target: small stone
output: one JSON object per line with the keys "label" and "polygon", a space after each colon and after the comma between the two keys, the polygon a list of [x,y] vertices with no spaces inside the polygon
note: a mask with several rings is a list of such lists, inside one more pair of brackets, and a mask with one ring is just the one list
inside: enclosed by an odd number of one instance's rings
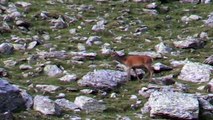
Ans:
{"label": "small stone", "polygon": [[78,80],[77,79],[77,75],[75,74],[69,74],[64,76],[58,79],[61,81],[64,82],[70,82]]}

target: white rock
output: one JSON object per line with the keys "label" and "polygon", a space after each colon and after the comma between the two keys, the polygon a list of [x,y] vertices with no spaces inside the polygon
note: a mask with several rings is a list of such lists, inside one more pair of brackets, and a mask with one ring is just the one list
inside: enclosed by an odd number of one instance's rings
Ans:
{"label": "white rock", "polygon": [[93,112],[101,112],[106,109],[106,106],[102,103],[101,103],[95,99],[89,97],[83,96],[78,96],[77,98],[76,96],[74,103],[78,106],[83,110],[84,110],[88,113]]}
{"label": "white rock", "polygon": [[34,102],[33,109],[40,112],[45,115],[60,115],[61,113],[60,107],[53,101],[51,99],[50,100],[48,96],[44,96],[36,95],[34,98]]}
{"label": "white rock", "polygon": [[44,72],[50,77],[57,77],[62,75],[63,73],[63,71],[55,65],[46,65],[44,68]]}
{"label": "white rock", "polygon": [[70,82],[78,80],[77,79],[77,75],[75,74],[68,74],[58,79],[61,81],[64,82]]}
{"label": "white rock", "polygon": [[204,82],[208,82],[210,79],[211,72],[213,71],[213,67],[209,65],[198,63],[193,62],[189,62],[187,63],[183,66],[183,67],[179,76],[178,75],[178,79],[185,80],[183,81],[188,81],[197,83]]}

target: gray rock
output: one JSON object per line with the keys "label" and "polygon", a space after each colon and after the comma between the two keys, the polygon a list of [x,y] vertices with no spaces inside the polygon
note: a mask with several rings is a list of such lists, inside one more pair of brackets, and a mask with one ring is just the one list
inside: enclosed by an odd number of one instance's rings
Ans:
{"label": "gray rock", "polygon": [[8,4],[8,0],[0,0],[0,4],[4,5]]}
{"label": "gray rock", "polygon": [[173,66],[171,67],[177,68],[178,67],[182,67],[187,63],[190,61],[186,60],[188,59],[181,61],[177,61],[173,60],[169,63]]}
{"label": "gray rock", "polygon": [[51,85],[36,85],[36,87],[35,85],[36,89],[42,92],[47,93],[45,92],[50,93],[54,93],[61,88],[59,86]]}
{"label": "gray rock", "polygon": [[189,92],[189,88],[190,89],[189,85],[181,83],[175,82],[175,85],[176,91],[181,92],[185,92],[185,93]]}
{"label": "gray rock", "polygon": [[77,30],[75,29],[71,29],[70,28],[69,33],[74,35],[75,33],[76,35]]}
{"label": "gray rock", "polygon": [[148,9],[156,9],[158,7],[156,3],[154,1],[153,3],[147,4],[146,7]]}
{"label": "gray rock", "polygon": [[15,22],[16,26],[17,26],[22,30],[29,30],[29,27],[32,25],[28,22],[23,20],[18,20]]}
{"label": "gray rock", "polygon": [[0,77],[4,77],[8,76],[8,71],[7,73],[6,69],[2,68],[0,68]]}
{"label": "gray rock", "polygon": [[25,103],[25,106],[28,111],[33,105],[33,100],[32,96],[29,95],[26,91],[27,90],[24,90],[20,89],[20,93]]}
{"label": "gray rock", "polygon": [[86,42],[86,44],[89,46],[93,46],[91,45],[95,43],[93,42],[101,41],[101,37],[97,36],[90,36]]}
{"label": "gray rock", "polygon": [[106,106],[102,103],[95,99],[85,96],[78,96],[77,98],[76,96],[74,103],[78,106],[83,110],[84,110],[88,113],[93,112],[101,112],[105,110],[106,108]]}
{"label": "gray rock", "polygon": [[38,42],[37,41],[34,41],[30,42],[27,48],[29,50],[30,50],[36,47],[37,44],[38,46]]}
{"label": "gray rock", "polygon": [[202,19],[202,17],[197,15],[191,15],[189,16],[183,16],[181,19],[181,21],[187,24],[188,23],[192,21],[196,21]]}
{"label": "gray rock", "polygon": [[109,43],[104,43],[101,47],[101,53],[105,55],[107,55],[111,54],[112,51]]}
{"label": "gray rock", "polygon": [[199,95],[198,98],[200,106],[200,108],[203,110],[200,112],[200,116],[202,116],[202,118],[207,118],[211,116],[213,116],[213,104],[212,106],[211,102],[213,99],[213,94],[210,94],[206,95]]}
{"label": "gray rock", "polygon": [[22,70],[28,70],[32,69],[32,66],[24,64],[23,64],[19,66],[19,69]]}
{"label": "gray rock", "polygon": [[9,82],[5,80],[0,78],[0,104],[1,102],[0,107],[0,113],[8,111],[11,111],[24,109],[26,108],[25,103],[26,103],[26,99],[23,99],[23,97],[20,92],[21,92],[19,88],[10,84],[9,83]]}
{"label": "gray rock", "polygon": [[56,29],[63,29],[67,27],[67,25],[65,21],[63,20],[62,16],[58,16],[60,17],[57,19],[52,19],[50,23],[51,25],[51,27],[49,28]]}
{"label": "gray rock", "polygon": [[[1,120],[14,120],[14,116],[13,116],[12,112],[8,111],[7,112],[1,113],[0,112],[0,116]],[[1,1],[2,0],[0,0],[0,1]]]}
{"label": "gray rock", "polygon": [[158,11],[154,9],[143,9],[143,12],[150,15],[158,15]]}
{"label": "gray rock", "polygon": [[155,118],[156,117],[160,117],[172,119],[178,119],[187,120],[198,119],[199,109],[199,104],[198,99],[195,95],[182,93],[176,92],[159,92],[155,91],[157,92],[152,93],[148,101],[148,104],[150,108],[150,116]]}
{"label": "gray rock", "polygon": [[206,60],[205,58],[204,63],[211,65],[213,65],[213,55],[209,56]]}
{"label": "gray rock", "polygon": [[200,0],[201,3],[207,4],[212,3],[212,0]]}
{"label": "gray rock", "polygon": [[78,80],[77,79],[77,75],[75,74],[68,74],[58,79],[61,81],[64,82],[70,82]]}
{"label": "gray rock", "polygon": [[[11,27],[7,24],[9,23],[2,21],[4,22],[0,23],[0,33],[11,33]],[[1,10],[0,12],[1,14]]]}
{"label": "gray rock", "polygon": [[82,120],[82,118],[78,116],[71,116],[70,115],[69,120]]}
{"label": "gray rock", "polygon": [[202,48],[204,46],[204,42],[206,42],[198,38],[195,38],[190,36],[184,39],[185,40],[175,41],[173,42],[174,46],[178,48]]}
{"label": "gray rock", "polygon": [[55,97],[60,99],[65,98],[66,94],[64,93],[60,93]]}
{"label": "gray rock", "polygon": [[175,84],[175,82],[173,76],[174,75],[168,75],[166,76],[154,78],[151,80],[154,81],[156,84],[161,85],[170,85]]}
{"label": "gray rock", "polygon": [[24,8],[31,6],[32,4],[27,2],[19,1],[15,3],[17,6],[20,6]]}
{"label": "gray rock", "polygon": [[151,2],[155,0],[153,0],[132,0],[135,2]]}
{"label": "gray rock", "polygon": [[77,105],[72,102],[68,100],[63,98],[64,99],[59,99],[55,100],[55,103],[59,105],[62,109],[68,110],[75,111],[80,109]]}
{"label": "gray rock", "polygon": [[209,27],[213,27],[213,12],[208,15],[208,19],[206,20],[204,20],[204,24]]}
{"label": "gray rock", "polygon": [[180,0],[181,3],[195,3],[193,4],[199,3],[199,0]]}
{"label": "gray rock", "polygon": [[159,63],[155,63],[153,66],[154,70],[158,72],[165,71],[172,70],[172,68],[168,66],[158,62]]}
{"label": "gray rock", "polygon": [[55,65],[46,65],[44,68],[44,70],[45,74],[46,74],[50,77],[57,77],[62,75],[63,73],[63,71]]}
{"label": "gray rock", "polygon": [[213,93],[213,79],[204,87],[206,88],[208,92]]}
{"label": "gray rock", "polygon": [[14,49],[12,44],[10,43],[4,43],[0,44],[0,53],[5,54],[11,54],[13,52],[13,48]]}
{"label": "gray rock", "polygon": [[105,20],[101,20],[97,22],[96,25],[95,24],[92,28],[92,32],[93,31],[97,32],[105,30],[105,25],[106,21]]}
{"label": "gray rock", "polygon": [[138,92],[138,94],[146,98],[149,98],[151,94],[152,93],[159,90],[161,88],[159,87],[147,87],[149,88],[145,87],[142,87]]}
{"label": "gray rock", "polygon": [[16,61],[12,60],[7,60],[2,62],[5,64],[5,67],[10,68],[14,67],[17,63]]}
{"label": "gray rock", "polygon": [[90,89],[84,89],[80,90],[81,93],[86,94],[91,94],[95,92],[94,90]]}
{"label": "gray rock", "polygon": [[45,115],[59,115],[61,114],[61,110],[59,106],[47,96],[36,95],[34,98],[34,102],[33,109],[40,112]]}
{"label": "gray rock", "polygon": [[83,45],[85,44],[79,43],[77,45],[78,50],[81,51],[86,51],[86,47]]}
{"label": "gray rock", "polygon": [[97,55],[97,53],[91,53],[93,52],[89,53],[84,51],[82,52],[71,52],[69,53],[73,56],[82,56],[86,58],[94,59]]}
{"label": "gray rock", "polygon": [[112,70],[97,70],[97,71],[95,70],[94,72],[90,72],[83,76],[81,80],[78,81],[78,84],[81,86],[89,86],[94,88],[111,89],[112,89],[122,83],[125,83],[127,78],[127,73],[125,72],[116,71]]}
{"label": "gray rock", "polygon": [[39,58],[43,59],[48,58],[54,58],[61,59],[65,59],[69,58],[70,55],[66,52],[62,51],[52,51],[48,52],[42,51],[38,51],[37,53],[39,57]]}
{"label": "gray rock", "polygon": [[172,50],[172,48],[168,47],[169,46],[164,43],[162,42],[160,43],[155,46],[155,51],[156,49],[157,53],[166,54],[170,53]]}
{"label": "gray rock", "polygon": [[199,63],[190,62],[186,63],[183,67],[179,76],[178,75],[178,79],[180,79],[185,81],[196,82],[194,83],[206,82],[210,80],[211,71],[213,71],[213,67],[209,65],[202,64],[200,63]]}
{"label": "gray rock", "polygon": [[21,44],[13,44],[14,51],[15,50],[19,50],[17,51],[21,50],[25,50],[26,48],[26,46]]}

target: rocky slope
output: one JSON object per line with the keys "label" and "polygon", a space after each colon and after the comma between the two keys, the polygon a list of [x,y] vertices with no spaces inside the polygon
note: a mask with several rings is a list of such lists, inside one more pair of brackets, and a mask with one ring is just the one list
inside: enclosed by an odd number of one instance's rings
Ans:
{"label": "rocky slope", "polygon": [[[44,0],[0,0],[0,101],[0,117],[4,120],[8,119],[35,120],[39,119],[44,120],[56,120],[67,119],[71,120],[90,119],[119,119],[123,120],[138,119],[155,119],[208,120],[213,118],[213,65],[213,6],[211,0],[175,0],[173,1],[155,0]],[[138,81],[133,71],[131,71],[131,81],[126,80],[127,75],[125,66],[114,60],[110,55],[114,49],[121,55],[146,55],[151,56],[154,60],[153,67],[155,72],[153,77],[153,81],[150,84],[146,76],[147,71],[143,69],[136,69],[137,73],[144,80]]]}

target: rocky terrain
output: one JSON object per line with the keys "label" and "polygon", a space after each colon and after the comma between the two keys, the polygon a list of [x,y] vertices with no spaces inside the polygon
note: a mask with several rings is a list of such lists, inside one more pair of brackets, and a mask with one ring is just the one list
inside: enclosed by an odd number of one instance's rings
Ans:
{"label": "rocky terrain", "polygon": [[[114,119],[118,120],[157,119],[202,120],[208,120],[213,119],[213,26],[213,7],[212,0],[98,0],[0,0],[0,110],[0,120],[77,120],[86,119],[107,120]],[[114,59],[110,55],[115,49],[119,55],[146,55],[151,56],[154,60],[153,66],[154,70],[154,74],[151,82],[148,81],[146,69],[136,69],[142,80],[137,80],[136,76],[132,70],[131,75],[131,80],[127,80],[126,67]]]}

